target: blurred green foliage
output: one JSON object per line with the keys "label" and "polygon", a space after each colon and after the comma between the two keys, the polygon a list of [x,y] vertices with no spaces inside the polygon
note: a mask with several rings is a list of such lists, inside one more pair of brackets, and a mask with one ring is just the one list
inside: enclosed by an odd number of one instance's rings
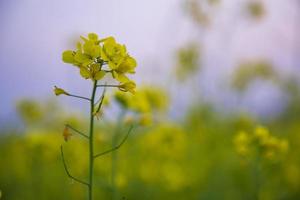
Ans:
{"label": "blurred green foliage", "polygon": [[[276,119],[263,123],[274,136],[289,141],[289,151],[277,162],[267,162],[259,167],[259,172],[257,166],[261,161],[256,159],[244,160],[236,149],[234,139],[239,131],[252,132],[257,126],[259,120],[247,115],[232,115],[216,112],[211,105],[193,105],[183,120],[174,122],[165,119],[148,127],[139,127],[130,137],[118,152],[118,166],[115,179],[118,192],[122,198],[127,199],[219,199],[300,199],[300,135],[300,119],[299,104],[293,104],[294,112],[284,113]],[[0,186],[3,200],[25,200],[40,199],[47,200],[84,199],[86,194],[84,188],[68,178],[64,171],[60,156],[59,148],[63,140],[62,134],[63,128],[62,122],[72,120],[73,125],[80,129],[87,125],[85,119],[72,115],[72,117],[65,115],[59,106],[49,103],[42,104],[27,100],[19,104],[19,112],[26,124],[24,131],[20,133],[7,132],[0,135]],[[87,159],[86,161],[87,144],[78,137],[74,135],[65,147],[66,161],[69,166],[71,173],[82,179],[86,178]],[[96,161],[96,197],[100,199],[111,199],[110,173],[111,167],[110,154]],[[97,153],[110,148],[111,142],[111,131],[115,126],[114,122],[104,123],[97,123],[96,130]],[[124,124],[121,131],[125,133],[128,125]],[[53,113],[49,112],[49,107],[56,107]],[[38,113],[32,119],[31,113]]]}

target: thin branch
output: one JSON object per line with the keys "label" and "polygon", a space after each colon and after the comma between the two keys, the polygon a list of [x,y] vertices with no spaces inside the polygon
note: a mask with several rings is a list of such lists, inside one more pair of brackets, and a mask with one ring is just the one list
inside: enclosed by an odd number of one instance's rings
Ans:
{"label": "thin branch", "polygon": [[70,178],[77,182],[87,186],[89,186],[89,184],[71,175],[67,167],[65,160],[63,151],[63,147],[61,145],[61,155],[64,167],[64,168],[66,172],[69,177]]}
{"label": "thin branch", "polygon": [[98,113],[100,110],[102,106],[105,95],[106,89],[105,87],[104,89],[101,96],[99,102],[100,100],[100,102],[97,108],[96,112],[93,113]]}
{"label": "thin branch", "polygon": [[120,87],[120,85],[109,85],[103,84],[105,85],[97,85],[97,87]]}
{"label": "thin branch", "polygon": [[86,97],[79,96],[77,95],[67,94],[67,96],[69,96],[82,99],[90,101],[92,100]]}
{"label": "thin branch", "polygon": [[124,144],[131,132],[133,128],[133,124],[129,129],[127,133],[121,142],[116,146],[112,148],[101,153],[95,155],[94,158],[96,158],[104,155],[114,151],[118,149]]}
{"label": "thin branch", "polygon": [[80,135],[86,138],[86,139],[90,139],[88,138],[90,137],[85,134],[72,127],[72,126],[68,124],[64,125],[69,128]]}

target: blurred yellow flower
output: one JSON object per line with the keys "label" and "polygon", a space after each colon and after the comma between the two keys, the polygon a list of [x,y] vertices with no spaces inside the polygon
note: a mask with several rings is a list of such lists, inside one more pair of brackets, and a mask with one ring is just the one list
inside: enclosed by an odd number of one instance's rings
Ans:
{"label": "blurred yellow flower", "polygon": [[269,130],[267,128],[260,126],[259,126],[255,128],[254,132],[254,136],[257,140],[258,138],[259,143],[262,145],[266,143],[268,139],[270,134],[269,135]]}
{"label": "blurred yellow flower", "polygon": [[261,126],[257,126],[254,130],[252,134],[249,134],[243,131],[240,131],[234,138],[234,142],[237,153],[244,156],[247,155],[248,157],[252,151],[252,155],[262,156],[263,157],[271,161],[273,161],[277,160],[288,151],[288,149],[289,145],[287,140],[285,139],[281,139],[270,134],[269,130],[265,127]]}
{"label": "blurred yellow flower", "polygon": [[249,145],[251,142],[251,137],[246,132],[242,131],[240,131],[234,138],[233,142],[234,142],[236,150],[238,154],[244,156],[248,154],[249,152]]}

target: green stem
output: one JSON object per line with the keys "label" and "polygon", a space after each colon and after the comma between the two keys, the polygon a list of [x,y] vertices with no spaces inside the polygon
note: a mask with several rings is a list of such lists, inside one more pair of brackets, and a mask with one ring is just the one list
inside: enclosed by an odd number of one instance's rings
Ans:
{"label": "green stem", "polygon": [[68,94],[66,95],[69,96],[82,99],[86,100],[91,101],[91,99],[84,97],[76,95]]}
{"label": "green stem", "polygon": [[93,113],[94,109],[94,103],[96,91],[97,85],[97,81],[94,81],[92,93],[90,104],[90,118],[89,137],[89,182],[88,195],[88,199],[91,200],[93,199],[93,180],[94,162],[94,140],[93,142],[94,136],[93,137],[94,127],[94,117]]}

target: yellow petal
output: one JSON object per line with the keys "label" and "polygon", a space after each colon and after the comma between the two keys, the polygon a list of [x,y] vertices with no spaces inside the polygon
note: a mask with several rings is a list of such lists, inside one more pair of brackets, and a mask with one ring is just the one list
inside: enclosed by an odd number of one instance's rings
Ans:
{"label": "yellow petal", "polygon": [[89,39],[92,40],[97,41],[98,39],[98,35],[94,33],[89,33],[88,36]]}
{"label": "yellow petal", "polygon": [[73,64],[74,62],[74,52],[70,50],[66,50],[68,51],[64,51],[62,55],[62,58],[63,62],[68,63],[69,63]]}
{"label": "yellow petal", "polygon": [[80,67],[80,74],[83,78],[87,79],[91,77],[90,74],[89,70],[85,67]]}

